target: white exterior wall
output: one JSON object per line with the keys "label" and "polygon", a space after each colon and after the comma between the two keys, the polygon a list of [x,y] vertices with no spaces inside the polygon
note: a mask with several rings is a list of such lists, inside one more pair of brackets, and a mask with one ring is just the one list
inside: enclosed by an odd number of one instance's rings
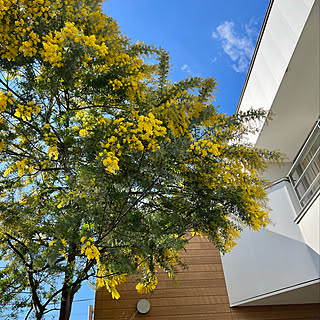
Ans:
{"label": "white exterior wall", "polygon": [[[278,184],[271,189],[269,193],[269,205],[273,209],[270,216],[273,222],[267,229],[259,232],[255,232],[248,230],[244,231],[238,244],[230,253],[223,256],[222,261],[231,306],[241,305],[253,301],[258,301],[269,296],[273,296],[277,291],[283,293],[303,286],[307,286],[319,281],[320,262],[318,253],[313,250],[306,244],[302,233],[299,227],[294,221],[296,215],[296,211],[293,205],[291,195],[291,186],[289,182],[285,181]],[[315,295],[309,299],[309,303],[313,302],[320,301],[320,290],[319,295]],[[291,303],[282,298],[283,303]],[[271,304],[278,303],[274,299]],[[268,305],[268,300],[264,303]]]}
{"label": "white exterior wall", "polygon": [[[279,87],[285,73],[306,21],[314,3],[314,0],[276,0],[273,5],[271,11],[255,60],[239,109],[245,111],[251,108],[262,108],[268,111],[270,110]],[[251,143],[256,143],[259,135],[252,135],[248,138]]]}
{"label": "white exterior wall", "polygon": [[263,176],[271,182],[274,182],[283,177],[287,177],[290,170],[292,166],[292,162],[284,162],[280,165],[282,166],[276,165],[270,165],[263,174]]}
{"label": "white exterior wall", "polygon": [[[319,195],[318,197],[313,203],[299,223],[299,226],[305,243],[316,252],[320,255],[320,201]],[[320,267],[319,272],[320,274]],[[320,257],[319,255],[319,261]]]}

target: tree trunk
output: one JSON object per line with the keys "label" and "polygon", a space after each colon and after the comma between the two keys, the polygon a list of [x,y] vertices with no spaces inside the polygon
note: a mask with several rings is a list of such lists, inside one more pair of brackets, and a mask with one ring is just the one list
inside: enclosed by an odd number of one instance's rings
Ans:
{"label": "tree trunk", "polygon": [[74,295],[73,296],[72,289],[69,287],[68,287],[62,291],[61,302],[60,312],[59,316],[59,320],[69,320],[70,317],[72,304]]}
{"label": "tree trunk", "polygon": [[67,264],[69,268],[70,269],[65,272],[65,276],[61,296],[61,304],[60,309],[59,320],[69,320],[71,312],[72,304],[75,292],[74,292],[72,287],[70,284],[72,283],[74,274],[75,266],[74,267],[75,259],[76,246],[74,243],[70,243],[70,245],[68,255]]}

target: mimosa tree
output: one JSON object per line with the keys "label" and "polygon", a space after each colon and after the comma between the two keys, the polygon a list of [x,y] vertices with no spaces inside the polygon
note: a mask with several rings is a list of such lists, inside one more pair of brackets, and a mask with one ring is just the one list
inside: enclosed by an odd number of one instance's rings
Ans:
{"label": "mimosa tree", "polygon": [[229,116],[219,113],[214,104],[216,83],[214,79],[190,78],[174,83],[168,79],[169,57],[166,51],[143,43],[133,43],[121,34],[115,21],[102,13],[100,0],[0,0],[0,244],[1,260],[0,279],[0,309],[12,319],[17,313],[25,312],[25,318],[41,319],[53,309],[60,309],[60,320],[69,319],[74,296],[84,281],[91,279],[98,286],[106,286],[114,298],[120,298],[116,286],[138,270],[139,274],[137,289],[140,293],[152,291],[157,285],[156,267],[165,270],[170,276],[174,274],[176,264],[181,263],[178,252],[187,242],[186,234],[191,231],[204,234],[224,253],[232,248],[241,230],[247,226],[256,230],[267,225],[268,217],[265,202],[265,182],[260,175],[267,162],[280,159],[277,153],[261,150],[243,142],[243,136],[252,131],[249,124],[251,120],[261,119],[265,114],[260,110]]}

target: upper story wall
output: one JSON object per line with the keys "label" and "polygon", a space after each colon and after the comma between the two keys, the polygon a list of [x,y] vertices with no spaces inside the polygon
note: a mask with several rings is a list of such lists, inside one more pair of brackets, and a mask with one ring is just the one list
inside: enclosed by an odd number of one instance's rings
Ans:
{"label": "upper story wall", "polygon": [[[319,40],[320,38],[319,15],[320,0],[316,0],[311,8],[311,11],[303,10],[304,1],[297,0],[289,1],[292,6],[288,5],[287,9],[295,8],[299,14],[300,20],[297,16],[297,23],[305,18],[307,18],[299,36],[289,29],[290,23],[286,21],[291,18],[291,24],[295,22],[293,15],[287,19],[282,19],[283,23],[272,28],[272,18],[274,13],[276,17],[286,9],[280,10],[279,6],[283,6],[287,1],[279,0],[274,2],[274,12],[271,10],[269,25],[267,24],[264,36],[267,38],[273,33],[268,29],[285,30],[288,35],[277,36],[276,39],[283,42],[286,50],[287,41],[286,38],[291,38],[295,35],[296,44],[292,39],[292,54],[289,60],[283,58],[281,43],[273,42],[273,47],[268,48],[265,55],[266,64],[271,64],[275,66],[270,68],[269,73],[264,73],[259,70],[259,62],[257,65],[256,71],[261,77],[265,77],[263,92],[257,90],[256,95],[261,97],[266,92],[266,87],[273,86],[274,92],[269,92],[268,97],[272,103],[266,107],[272,112],[272,120],[264,123],[260,134],[255,137],[256,141],[256,146],[264,148],[280,150],[287,157],[287,161],[292,163],[316,122],[320,114],[319,87],[319,73],[320,67],[319,60]],[[256,103],[255,101],[243,101],[242,106],[250,105],[254,107],[265,106]],[[280,81],[272,76],[275,72],[279,74],[284,71]],[[279,58],[276,58],[268,51],[274,51]],[[277,61],[284,61],[278,70]],[[288,60],[287,64],[283,63]]]}
{"label": "upper story wall", "polygon": [[[275,145],[287,129],[284,125],[289,122],[287,117],[296,108],[312,110],[316,107],[316,113],[319,114],[319,95],[313,88],[318,88],[314,82],[317,78],[314,72],[318,71],[316,57],[319,50],[319,43],[316,32],[319,32],[317,19],[309,19],[310,30],[305,31],[305,40],[298,52],[296,47],[306,26],[306,22],[314,4],[314,0],[277,0],[273,2],[251,70],[248,74],[246,84],[243,89],[242,97],[239,103],[238,110],[245,111],[251,108],[262,108],[273,113],[273,119],[270,123],[268,132],[263,132],[248,138],[253,143],[258,142],[259,146],[283,151],[291,158],[291,153],[286,150],[286,145]],[[287,106],[283,113],[285,119],[280,118],[280,111],[276,104]],[[294,52],[297,57],[297,65],[292,63]],[[300,97],[305,102],[302,104],[298,103],[296,96]],[[301,67],[305,75],[308,79],[302,78]],[[304,136],[306,136],[311,127],[305,124],[308,128]],[[311,70],[305,70],[307,63]],[[318,40],[318,48],[314,48]],[[287,101],[283,103],[282,97]],[[290,78],[290,83],[285,79]],[[310,89],[315,91],[310,94]],[[264,126],[263,131],[268,127]],[[301,82],[306,85],[301,86]],[[278,95],[282,92],[281,97]]]}

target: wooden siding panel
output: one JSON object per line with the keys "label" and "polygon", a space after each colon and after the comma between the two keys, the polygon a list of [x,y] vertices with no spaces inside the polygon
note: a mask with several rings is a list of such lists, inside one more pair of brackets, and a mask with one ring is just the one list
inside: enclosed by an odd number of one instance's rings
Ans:
{"label": "wooden siding panel", "polygon": [[[225,287],[225,281],[222,277],[218,279],[213,279],[209,280],[205,279],[191,280],[176,280],[178,281],[174,282],[171,280],[164,280],[158,283],[157,287],[156,292],[160,289],[182,288],[208,288]],[[130,282],[128,281],[120,286],[119,287],[121,291],[121,292],[125,292],[127,290],[134,290],[136,283]]]}
{"label": "wooden siding panel", "polygon": [[[171,288],[170,290],[170,294],[174,297],[194,297],[195,295],[195,289],[197,297],[206,296],[217,296],[226,297],[227,292],[225,288],[223,287],[217,287],[213,290],[212,288],[205,288],[201,287],[196,289],[192,288]],[[135,298],[136,291],[134,290],[126,290],[121,293],[121,299],[135,299],[136,297]],[[157,298],[161,298],[168,297],[168,293],[166,289],[159,289],[158,287],[156,295]],[[105,300],[105,298],[100,294],[99,296],[97,293],[97,298],[101,300]],[[110,293],[105,293],[105,294],[106,299],[109,294]]]}

